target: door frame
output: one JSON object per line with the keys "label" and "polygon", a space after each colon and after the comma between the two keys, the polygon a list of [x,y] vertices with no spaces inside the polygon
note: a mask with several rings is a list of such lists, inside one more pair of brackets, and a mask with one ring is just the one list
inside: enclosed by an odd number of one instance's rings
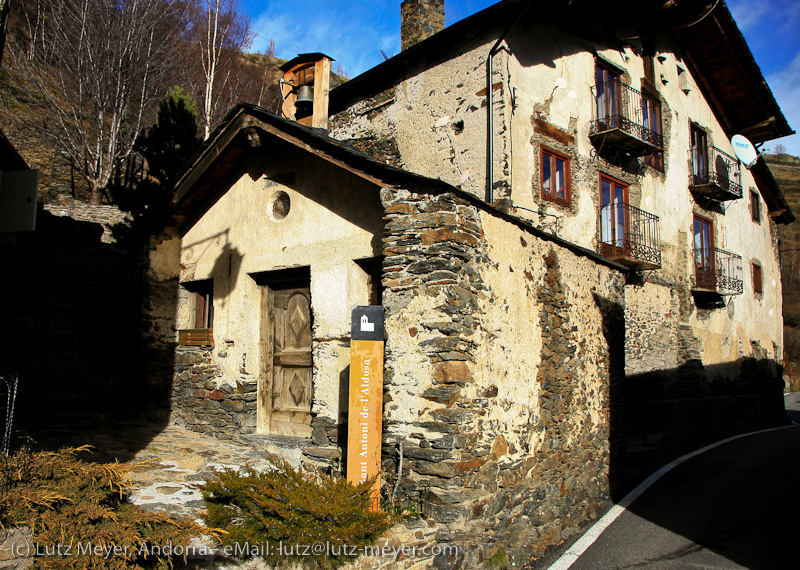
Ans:
{"label": "door frame", "polygon": [[[281,270],[269,271],[251,275],[258,285],[259,293],[259,313],[260,317],[259,328],[259,372],[257,380],[257,403],[256,434],[271,434],[271,424],[273,408],[273,355],[272,348],[274,344],[274,317],[272,310],[274,303],[274,291],[279,288],[302,287],[308,287],[310,296],[310,267],[306,266]],[[310,306],[311,327],[313,332],[313,311]]]}
{"label": "door frame", "polygon": [[[629,197],[629,185],[620,180],[601,172],[599,179],[599,188],[601,208],[600,213],[600,232],[601,252],[608,257],[614,257],[626,254],[626,238],[630,233],[630,220],[627,208]],[[621,212],[615,212],[613,207],[609,210],[610,214],[609,228],[611,235],[603,236],[603,209],[616,203],[623,204],[620,208]],[[610,183],[609,204],[603,204],[603,182]],[[623,236],[617,235],[617,226],[618,214],[622,216]],[[616,198],[615,186],[621,189],[621,200],[614,202],[612,195]]]}
{"label": "door frame", "polygon": [[[693,212],[693,230],[692,239],[694,252],[693,259],[693,263],[695,271],[695,281],[697,288],[717,290],[716,276],[715,249],[714,243],[715,237],[714,224],[714,220]],[[703,236],[703,225],[707,225],[708,229],[708,243],[704,243]],[[697,237],[698,235],[697,226],[699,222],[700,226],[700,247],[698,247]],[[700,255],[701,263],[698,263],[698,248],[702,252]]]}

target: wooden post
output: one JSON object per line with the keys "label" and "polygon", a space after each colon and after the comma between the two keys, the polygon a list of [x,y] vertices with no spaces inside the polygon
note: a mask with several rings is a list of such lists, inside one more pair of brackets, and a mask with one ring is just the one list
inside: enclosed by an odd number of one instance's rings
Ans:
{"label": "wooden post", "polygon": [[330,85],[331,59],[325,56],[315,63],[314,80],[314,93],[312,127],[328,129],[328,105]]}
{"label": "wooden post", "polygon": [[349,388],[347,476],[350,482],[357,486],[370,478],[376,477],[372,490],[371,510],[376,511],[380,509],[380,482],[382,427],[382,402],[384,351],[383,332],[383,306],[357,306],[352,311],[350,383]]}

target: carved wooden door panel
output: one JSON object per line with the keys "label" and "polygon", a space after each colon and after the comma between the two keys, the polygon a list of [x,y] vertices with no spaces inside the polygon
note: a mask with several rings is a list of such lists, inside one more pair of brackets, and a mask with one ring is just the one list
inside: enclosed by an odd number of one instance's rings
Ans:
{"label": "carved wooden door panel", "polygon": [[300,437],[311,437],[311,407],[313,391],[312,378],[312,347],[310,293],[309,286],[277,288],[273,289],[271,296],[272,346],[271,371],[272,375],[271,398],[271,410],[269,416],[269,432],[275,434]]}

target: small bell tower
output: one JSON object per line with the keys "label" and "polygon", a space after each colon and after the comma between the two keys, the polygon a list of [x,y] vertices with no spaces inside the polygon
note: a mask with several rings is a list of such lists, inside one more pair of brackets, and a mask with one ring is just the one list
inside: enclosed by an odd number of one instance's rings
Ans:
{"label": "small bell tower", "polygon": [[328,123],[328,105],[330,86],[331,58],[321,53],[300,54],[279,68],[285,73],[281,83],[281,91],[283,102],[281,112],[282,116],[294,120],[304,125],[319,128],[327,129]]}

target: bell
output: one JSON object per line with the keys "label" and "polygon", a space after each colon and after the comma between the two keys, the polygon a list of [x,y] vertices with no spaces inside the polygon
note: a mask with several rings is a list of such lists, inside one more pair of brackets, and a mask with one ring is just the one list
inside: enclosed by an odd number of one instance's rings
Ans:
{"label": "bell", "polygon": [[303,85],[298,88],[295,104],[296,108],[305,111],[310,110],[313,106],[313,88],[308,85]]}

